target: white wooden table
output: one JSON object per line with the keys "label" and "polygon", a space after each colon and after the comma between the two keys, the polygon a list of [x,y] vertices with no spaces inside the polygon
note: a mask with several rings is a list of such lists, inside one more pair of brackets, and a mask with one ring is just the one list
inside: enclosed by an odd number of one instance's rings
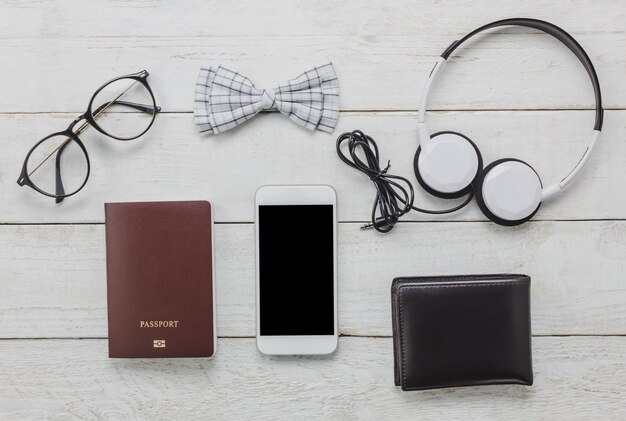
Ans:
{"label": "white wooden table", "polygon": [[[488,0],[436,2],[354,0],[106,1],[1,1],[0,7],[0,419],[36,418],[167,419],[626,419],[626,8],[621,0],[496,2]],[[359,128],[374,136],[394,171],[412,177],[411,162],[416,146],[416,109],[421,83],[437,56],[453,40],[490,20],[523,16],[549,20],[571,32],[585,47],[596,66],[602,84],[606,113],[604,134],[584,173],[567,195],[542,207],[534,221],[518,228],[502,228],[485,221],[475,205],[446,218],[411,215],[388,236],[358,230],[358,224],[368,220],[374,190],[369,181],[340,162],[335,153],[335,137],[343,131]],[[107,358],[106,291],[103,209],[104,201],[210,199],[216,210],[218,353],[212,360],[112,360]],[[536,168],[546,183],[564,175],[580,157],[593,122],[593,95],[586,74],[573,55],[553,39],[534,30],[507,28],[458,51],[433,93],[431,129],[461,131],[478,143],[486,162],[508,156],[524,159]],[[535,383],[532,387],[494,386],[405,393],[393,386],[389,283],[397,275],[520,272],[532,275],[532,312]],[[340,343],[337,353],[327,358],[273,358],[258,354],[254,342],[253,194],[258,186],[270,183],[328,183],[337,189],[339,197]],[[109,78],[147,68],[159,104],[165,109],[150,132],[139,140],[123,144],[89,131],[83,135],[92,159],[92,175],[84,191],[60,204],[14,184],[25,154],[36,140],[69,124],[85,108],[93,91]],[[245,73],[259,86],[270,86],[331,59],[342,83],[342,114],[335,135],[306,132],[276,113],[261,115],[238,129],[212,138],[197,135],[191,114],[194,84],[200,64],[224,64]],[[444,204],[420,193],[416,201],[427,206]]]}

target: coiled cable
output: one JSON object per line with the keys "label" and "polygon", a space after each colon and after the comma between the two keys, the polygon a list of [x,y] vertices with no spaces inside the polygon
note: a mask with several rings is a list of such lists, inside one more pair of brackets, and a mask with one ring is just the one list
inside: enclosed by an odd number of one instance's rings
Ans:
{"label": "coiled cable", "polygon": [[[373,228],[382,233],[390,232],[401,217],[412,210],[428,214],[447,214],[460,210],[470,202],[474,195],[471,191],[464,202],[450,209],[438,210],[425,209],[414,206],[414,188],[409,180],[401,176],[389,174],[390,160],[384,168],[380,168],[379,151],[377,145],[373,138],[358,130],[341,134],[337,139],[336,148],[338,156],[344,163],[368,176],[376,188],[376,195],[371,213],[371,223],[361,226],[362,229]],[[343,152],[342,146],[347,141],[348,156]]]}

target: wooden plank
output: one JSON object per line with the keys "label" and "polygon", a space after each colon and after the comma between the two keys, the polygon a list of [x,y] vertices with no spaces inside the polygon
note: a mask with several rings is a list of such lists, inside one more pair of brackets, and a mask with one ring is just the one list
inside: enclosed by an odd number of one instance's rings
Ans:
{"label": "wooden plank", "polygon": [[[171,111],[191,111],[193,87],[200,64],[227,65],[247,74],[260,86],[269,86],[295,76],[311,66],[333,60],[341,80],[343,110],[415,110],[421,85],[437,57],[450,43],[476,27],[504,16],[527,15],[529,10],[541,11],[533,16],[550,20],[570,31],[587,50],[597,69],[604,87],[605,107],[626,107],[626,88],[623,82],[623,68],[626,61],[626,39],[623,26],[626,12],[619,1],[580,2],[575,0],[554,2],[535,0],[519,4],[484,0],[469,2],[432,2],[419,6],[408,0],[391,3],[380,1],[316,2],[313,8],[310,3],[285,0],[259,3],[239,0],[225,4],[196,0],[167,5],[149,2],[101,2],[87,14],[78,0],[67,0],[45,4],[33,1],[4,4],[0,18],[0,56],[12,58],[0,64],[0,112],[83,111],[92,92],[103,82],[115,76],[144,68],[152,72],[151,82],[164,109]],[[454,62],[435,90],[431,105],[436,109],[487,109],[584,108],[592,106],[593,97],[586,73],[573,55],[549,36],[527,29],[507,28],[455,53]]]}
{"label": "wooden plank", "polygon": [[[626,271],[626,222],[535,222],[512,230],[484,223],[405,223],[387,237],[359,230],[357,224],[339,224],[339,324],[342,335],[391,336],[390,283],[395,276],[509,272],[526,273],[532,276],[532,311],[533,333],[539,335],[568,334],[626,334],[626,315],[623,311],[626,293],[623,275]],[[104,231],[103,225],[9,226],[0,226],[0,267],[4,268],[0,282],[0,336],[6,338],[57,337],[103,337],[107,336]],[[253,224],[222,225],[216,225],[217,314],[218,336],[255,336],[254,259]]]}
{"label": "wooden plank", "polygon": [[[305,131],[283,117],[274,113],[262,115],[234,130],[215,137],[199,136],[189,114],[163,114],[144,138],[129,142],[115,141],[91,130],[81,135],[90,153],[92,172],[86,188],[60,205],[26,187],[15,185],[25,155],[38,139],[69,124],[74,115],[0,115],[0,130],[14,146],[5,148],[0,157],[0,221],[5,223],[80,222],[102,222],[104,218],[102,202],[209,198],[215,203],[217,222],[253,221],[253,192],[263,184],[325,183],[336,187],[339,197],[339,218],[343,221],[369,221],[375,190],[368,178],[342,163],[336,155],[335,138],[343,131],[361,129],[374,137],[380,146],[382,164],[391,159],[391,173],[405,175],[416,187],[416,204],[439,209],[453,206],[450,202],[428,197],[416,183],[412,166],[414,153],[417,148],[415,113],[344,113],[334,135]],[[589,136],[593,118],[591,111],[540,111],[536,112],[457,112],[435,113],[430,120],[433,131],[454,130],[469,135],[481,149],[485,163],[504,157],[519,157],[534,166],[546,185],[561,179],[579,160]],[[607,112],[605,131],[585,171],[564,196],[543,205],[536,220],[591,219],[620,219],[626,217],[626,196],[619,194],[619,186],[626,184],[623,158],[626,152],[626,116],[626,111]],[[485,220],[473,202],[467,209],[450,216],[435,216],[412,213],[405,220]]]}
{"label": "wooden plank", "polygon": [[533,339],[535,384],[531,387],[510,385],[471,387],[404,393],[393,385],[392,344],[390,338],[341,338],[337,353],[329,357],[266,357],[257,352],[253,339],[220,339],[215,359],[139,359],[107,360],[107,340],[0,341],[0,417],[4,419],[41,418],[155,419],[410,419],[467,419],[469,414],[472,419],[623,419],[626,415],[624,404],[626,397],[626,368],[623,357],[626,341],[624,337],[542,337]]}
{"label": "wooden plank", "polygon": [[[563,26],[572,27],[571,34],[592,33],[620,33],[624,30],[622,17],[625,13],[617,0],[593,0],[584,3],[576,0],[563,0],[547,3],[537,0],[529,0],[523,4],[514,1],[490,2],[486,0],[477,0],[470,2],[436,2],[417,6],[411,0],[400,0],[390,3],[380,0],[346,0],[342,2],[319,0],[314,3],[266,0],[262,7],[253,0],[235,0],[227,3],[198,0],[181,0],[175,3],[137,0],[118,1],[103,0],[86,12],[81,0],[58,0],[53,3],[41,3],[36,0],[24,0],[19,2],[4,2],[1,18],[0,37],[7,39],[23,38],[122,37],[142,37],[148,34],[158,37],[185,37],[242,36],[246,35],[267,36],[290,34],[294,36],[317,35],[373,35],[382,33],[403,34],[422,34],[431,29],[433,33],[463,35],[469,30],[484,23],[500,19],[504,16],[526,16],[530,10],[535,18],[542,19],[559,18]],[[354,25],[346,25],[345,16],[354,18]]]}

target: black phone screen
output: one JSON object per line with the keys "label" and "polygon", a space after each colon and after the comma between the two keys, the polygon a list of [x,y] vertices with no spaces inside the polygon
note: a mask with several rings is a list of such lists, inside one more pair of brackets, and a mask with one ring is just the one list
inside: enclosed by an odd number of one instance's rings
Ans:
{"label": "black phone screen", "polygon": [[333,205],[260,205],[258,218],[260,322],[260,334],[269,336],[288,335],[334,335],[334,230]]}

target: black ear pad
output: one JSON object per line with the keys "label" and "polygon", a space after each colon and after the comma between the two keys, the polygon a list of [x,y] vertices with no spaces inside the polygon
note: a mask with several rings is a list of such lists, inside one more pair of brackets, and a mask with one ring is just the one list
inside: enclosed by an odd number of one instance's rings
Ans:
{"label": "black ear pad", "polygon": [[468,185],[467,187],[455,192],[441,192],[432,188],[432,187],[427,184],[420,173],[419,166],[419,159],[422,148],[418,147],[414,157],[414,171],[418,182],[423,189],[430,194],[436,197],[447,199],[452,199],[464,196],[470,193],[472,189],[472,185],[476,182],[477,178],[481,172],[483,167],[483,160],[480,152],[475,143],[466,136],[454,131],[441,131],[431,135],[431,140],[441,135],[448,134],[454,134],[466,140],[474,149],[476,153],[478,161],[478,167],[475,175],[472,181]]}
{"label": "black ear pad", "polygon": [[[488,207],[485,202],[485,198],[483,194],[483,186],[485,181],[485,177],[497,166],[506,162],[518,162],[527,166],[539,177],[535,170],[528,164],[520,160],[512,158],[503,158],[495,161],[491,163],[479,174],[473,187],[477,203],[483,214],[490,220],[498,225],[507,226],[516,226],[524,223],[531,219],[536,213],[539,210],[541,203],[538,204],[532,213],[520,219],[511,220],[502,218],[494,214]],[[540,178],[539,181],[541,185]]]}

